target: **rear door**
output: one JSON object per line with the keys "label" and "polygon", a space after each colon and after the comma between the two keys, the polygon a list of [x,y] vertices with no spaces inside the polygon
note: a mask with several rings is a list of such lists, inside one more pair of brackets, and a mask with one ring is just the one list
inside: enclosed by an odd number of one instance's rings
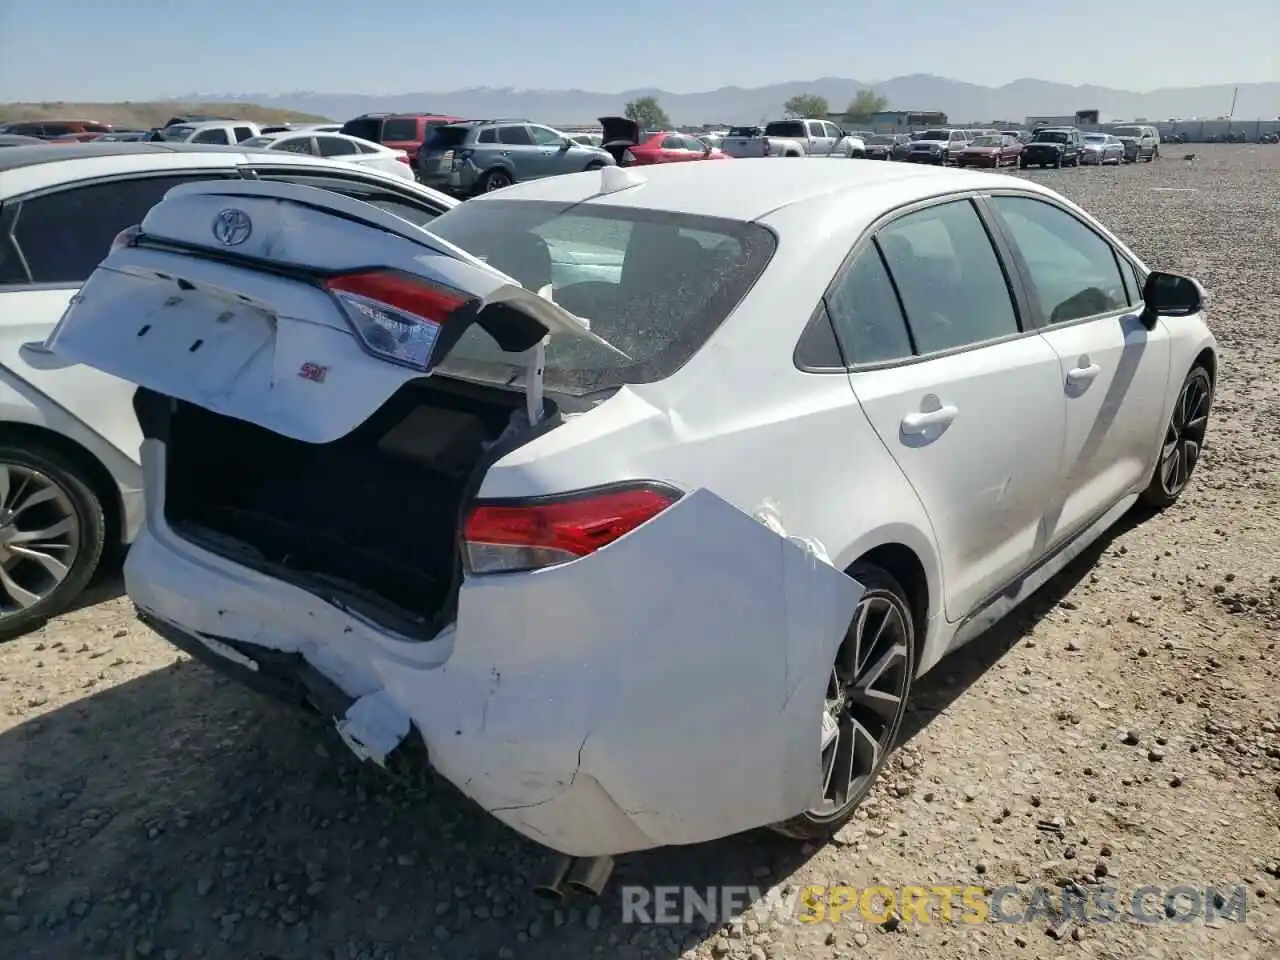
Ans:
{"label": "rear door", "polygon": [[1058,490],[1065,415],[1057,354],[1021,319],[1006,275],[975,204],[968,199],[953,199],[917,208],[880,227],[832,298],[831,310],[846,333],[851,384],[866,415],[918,495],[933,525],[943,567],[946,617],[959,621],[1017,577],[1045,547],[1044,508]]}
{"label": "rear door", "polygon": [[137,176],[85,183],[74,183],[7,200],[0,209],[0,363],[64,408],[136,463],[141,439],[131,405],[133,386],[85,366],[67,366],[48,356],[40,345],[51,332],[73,296],[107,254],[115,235],[140,221],[171,187],[196,180],[235,176],[231,171]]}
{"label": "rear door", "polygon": [[1067,405],[1062,500],[1051,516],[1051,537],[1057,543],[1086,527],[1126,495],[1146,485],[1161,434],[1171,352],[1169,336],[1161,323],[1149,331],[1139,319],[1141,308],[1135,268],[1108,240],[1067,210],[1040,198],[1012,194],[992,196],[986,201],[1005,230],[1032,295],[1031,306],[1046,323],[1041,335],[1059,357],[1059,387]]}
{"label": "rear door", "polygon": [[543,148],[535,144],[529,127],[524,124],[507,124],[497,127],[497,138],[499,146],[499,154],[513,167],[516,180],[536,178],[545,175],[539,171],[546,170],[549,159],[543,156]]}
{"label": "rear door", "polygon": [[828,132],[822,121],[811,120],[806,122],[806,131],[809,142],[809,155],[820,156],[828,155],[834,150],[835,140]]}

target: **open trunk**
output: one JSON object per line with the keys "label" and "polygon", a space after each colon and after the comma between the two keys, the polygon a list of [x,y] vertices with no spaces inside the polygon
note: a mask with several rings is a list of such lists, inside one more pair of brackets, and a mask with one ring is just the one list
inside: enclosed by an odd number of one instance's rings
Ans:
{"label": "open trunk", "polygon": [[[521,419],[523,395],[440,379],[409,381],[351,433],[325,444],[298,441],[253,424],[143,390],[137,401],[141,421],[166,436],[165,519],[175,533],[217,553],[299,585],[400,632],[427,638],[450,621],[459,570],[458,523],[490,463],[534,434],[528,428],[507,430]],[[546,429],[558,418],[552,415],[539,426]]]}
{"label": "open trunk", "polygon": [[[495,459],[557,424],[557,408],[542,393],[543,343],[550,334],[604,343],[564,309],[458,248],[374,207],[319,189],[278,183],[222,182],[177,186],[116,246],[83,287],[46,343],[53,353],[140,385],[135,404],[144,435],[166,444],[165,519],[181,535],[408,633],[431,636],[448,615],[457,580],[457,529],[461,509]],[[525,355],[522,387],[499,390],[431,375],[472,327],[482,329],[504,353]]]}

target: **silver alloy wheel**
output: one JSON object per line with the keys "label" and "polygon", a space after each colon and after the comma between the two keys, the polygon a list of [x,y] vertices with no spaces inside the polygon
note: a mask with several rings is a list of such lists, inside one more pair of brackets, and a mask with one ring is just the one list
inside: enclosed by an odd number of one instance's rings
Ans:
{"label": "silver alloy wheel", "polygon": [[910,614],[893,595],[878,591],[860,601],[829,680],[822,723],[821,769],[823,780],[823,800],[807,814],[820,820],[841,816],[851,799],[862,796],[877,770],[882,756],[892,747],[911,679],[909,666]]}
{"label": "silver alloy wheel", "polygon": [[0,618],[28,609],[51,595],[66,580],[80,550],[80,523],[69,493],[47,475],[22,464],[0,462]]}
{"label": "silver alloy wheel", "polygon": [[506,174],[499,171],[495,171],[488,176],[485,186],[485,192],[491,192],[509,186],[512,182],[511,178]]}
{"label": "silver alloy wheel", "polygon": [[1161,451],[1160,472],[1161,487],[1167,496],[1176,497],[1185,487],[1200,456],[1206,433],[1211,401],[1211,390],[1207,374],[1197,370],[1185,382],[1174,406]]}

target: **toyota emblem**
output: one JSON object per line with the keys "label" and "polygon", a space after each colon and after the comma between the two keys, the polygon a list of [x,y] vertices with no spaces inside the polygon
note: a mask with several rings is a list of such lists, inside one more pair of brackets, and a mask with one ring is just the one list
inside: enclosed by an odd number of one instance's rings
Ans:
{"label": "toyota emblem", "polygon": [[252,222],[249,216],[242,210],[234,208],[228,208],[219,212],[213,221],[212,230],[214,237],[222,244],[229,247],[238,245],[248,240],[252,233]]}

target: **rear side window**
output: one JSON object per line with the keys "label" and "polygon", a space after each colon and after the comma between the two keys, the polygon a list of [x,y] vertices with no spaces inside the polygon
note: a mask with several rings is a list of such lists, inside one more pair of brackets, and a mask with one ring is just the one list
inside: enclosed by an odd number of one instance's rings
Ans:
{"label": "rear side window", "polygon": [[[428,132],[424,145],[424,149],[451,149],[464,144],[470,131],[469,127],[449,126],[445,125],[436,127]],[[493,134],[493,128],[489,128],[481,132]],[[484,142],[493,142],[492,139]]]}
{"label": "rear side window", "polygon": [[353,142],[336,137],[320,136],[314,138],[319,150],[319,156],[326,157],[352,155],[358,152]]}
{"label": "rear side window", "polygon": [[381,120],[373,118],[357,118],[346,122],[340,129],[341,133],[370,141],[377,142],[381,139]]}
{"label": "rear side window", "polygon": [[31,283],[76,285],[83,283],[106,255],[115,236],[127,227],[138,224],[171,187],[195,180],[214,179],[216,175],[139,178],[78,186],[22,201],[12,231],[13,240],[28,265]]}
{"label": "rear side window", "polygon": [[1060,323],[1116,311],[1128,306],[1128,298],[1113,248],[1107,241],[1074,217],[1050,204],[1026,197],[994,196],[990,201],[1006,225],[1014,243],[1026,264],[1044,316],[1050,323]]}
{"label": "rear side window", "polygon": [[1019,326],[1008,284],[988,234],[971,202],[964,200],[939,204],[899,218],[878,231],[877,239],[901,300],[917,352],[922,355],[960,347],[1018,333]]}
{"label": "rear side window", "polygon": [[253,132],[250,128],[242,126],[236,126],[234,130],[235,137],[237,142],[243,142],[253,137]]}
{"label": "rear side window", "polygon": [[[552,298],[571,312],[590,321],[592,330],[626,354],[626,358],[593,344],[552,337],[547,351],[546,382],[550,389],[581,395],[627,384],[665,379],[686,363],[742,299],[772,258],[776,243],[773,234],[759,224],[602,204],[509,200],[459,204],[431,224],[432,233],[484,259],[536,292],[550,285]],[[468,330],[441,368],[459,376],[503,383],[522,369],[520,359],[502,354],[485,334],[475,328]]]}
{"label": "rear side window", "polygon": [[390,118],[383,121],[382,134],[382,141],[387,142],[417,142],[419,138],[419,125],[416,118]]}
{"label": "rear side window", "polygon": [[765,137],[792,138],[804,138],[806,134],[804,123],[797,120],[795,121],[777,121],[767,124],[764,130]]}
{"label": "rear side window", "polygon": [[827,297],[826,303],[833,327],[846,362],[851,365],[888,361],[910,357],[913,351],[907,325],[891,281],[877,246],[873,243],[862,252]]}
{"label": "rear side window", "polygon": [[496,143],[497,141],[496,128],[487,128],[480,131],[477,138],[478,142],[483,143]]}

